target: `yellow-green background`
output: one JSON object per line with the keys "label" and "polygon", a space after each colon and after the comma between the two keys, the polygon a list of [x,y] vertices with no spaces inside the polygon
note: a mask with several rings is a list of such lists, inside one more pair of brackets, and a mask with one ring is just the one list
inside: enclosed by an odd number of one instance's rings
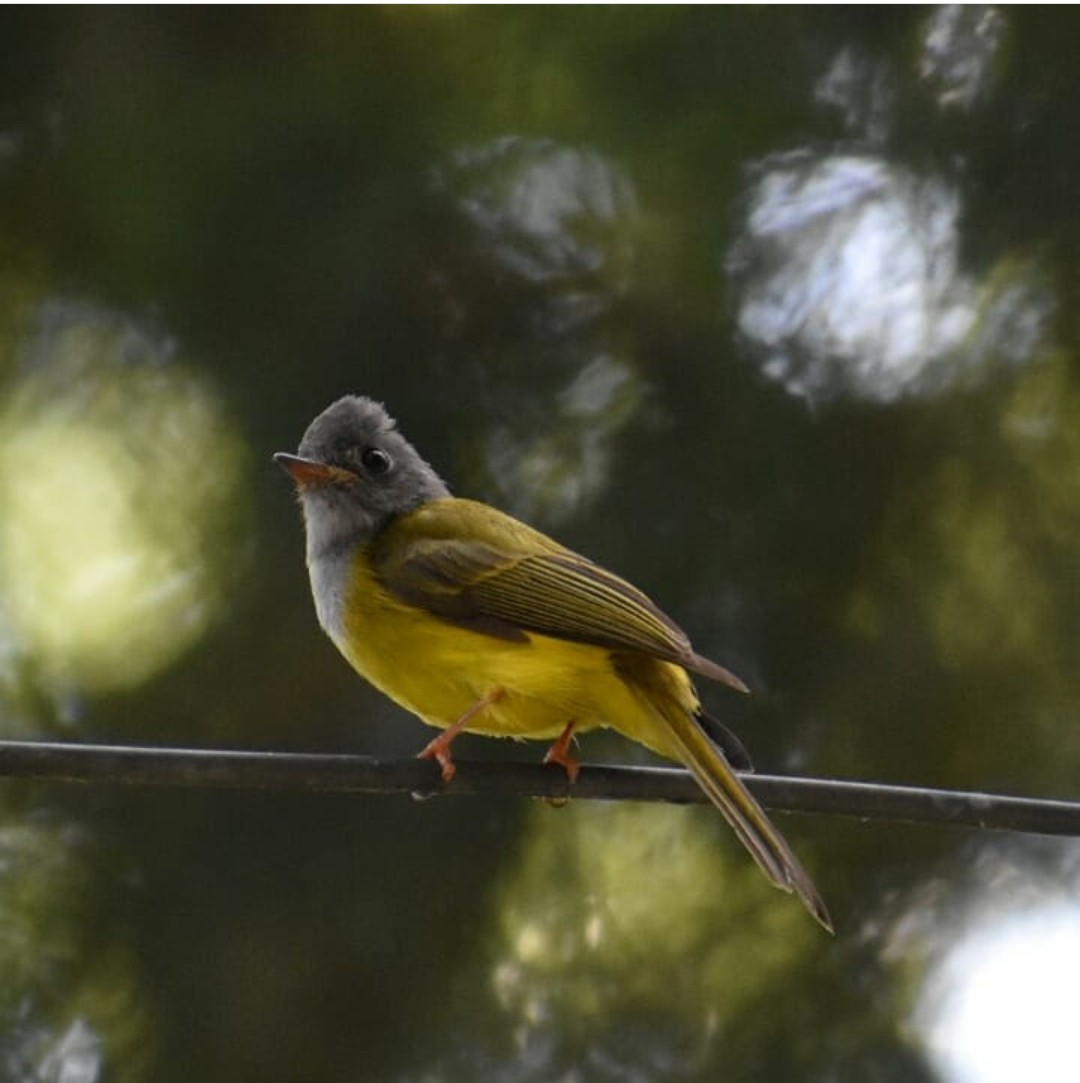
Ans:
{"label": "yellow-green background", "polygon": [[[429,735],[355,679],[318,630],[308,595],[297,509],[271,452],[293,449],[311,415],[346,391],[379,396],[458,492],[504,505],[637,581],[758,692],[745,704],[709,688],[707,702],[742,734],[760,769],[1066,797],[1080,793],[1080,388],[1074,338],[1080,225],[1076,14],[1014,9],[956,17],[932,9],[445,8],[0,11],[0,736],[411,755]],[[830,903],[839,934],[832,940],[765,883],[710,809],[194,793],[9,784],[0,787],[0,1078],[14,1080],[280,1081],[945,1080],[931,1047],[934,961],[989,916],[1077,903],[1075,845],[791,816],[781,822]],[[786,329],[768,342],[745,315],[754,288]],[[856,218],[892,239],[864,270]],[[462,740],[460,755],[537,756],[540,750]],[[584,756],[640,761],[639,751],[599,736]]]}

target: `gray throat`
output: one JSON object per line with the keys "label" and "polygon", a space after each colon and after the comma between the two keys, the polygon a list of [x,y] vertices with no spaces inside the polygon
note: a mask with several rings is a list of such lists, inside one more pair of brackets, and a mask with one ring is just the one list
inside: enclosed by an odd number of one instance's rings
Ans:
{"label": "gray throat", "polygon": [[309,537],[307,562],[316,612],[320,625],[341,650],[344,639],[343,619],[348,575],[355,551],[354,547],[345,544],[313,546]]}

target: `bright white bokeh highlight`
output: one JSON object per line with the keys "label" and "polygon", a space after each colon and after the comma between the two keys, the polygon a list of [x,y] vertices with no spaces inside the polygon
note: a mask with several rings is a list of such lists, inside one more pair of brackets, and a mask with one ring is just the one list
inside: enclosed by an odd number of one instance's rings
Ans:
{"label": "bright white bokeh highlight", "polygon": [[598,275],[608,289],[617,289],[631,256],[638,211],[636,192],[626,174],[593,148],[567,146],[548,139],[531,139],[508,135],[478,146],[463,146],[455,151],[448,162],[432,171],[432,186],[468,224],[471,241],[502,272],[539,285],[569,284],[575,288],[596,289]]}
{"label": "bright white bokeh highlight", "polygon": [[841,155],[817,159],[798,155],[772,163],[752,190],[743,236],[732,263],[739,284],[738,325],[744,337],[764,351],[763,372],[795,393],[817,397],[843,392],[889,402],[931,379],[936,366],[971,333],[977,314],[973,283],[958,273],[957,219],[960,206],[955,192],[936,178],[922,178],[874,157]]}
{"label": "bright white bokeh highlight", "polygon": [[929,980],[912,1023],[944,1083],[1016,1083],[1025,1079],[1042,1083],[1073,1083],[1080,1078],[1080,1049],[1077,1042],[1077,1007],[1080,1003],[1080,906],[1059,903],[980,923],[952,948]]}
{"label": "bright white bokeh highlight", "polygon": [[931,11],[924,26],[919,63],[919,76],[934,92],[939,108],[968,111],[986,94],[1004,42],[1007,25],[1001,10],[993,6],[952,4],[935,6]]}
{"label": "bright white bokeh highlight", "polygon": [[957,188],[941,176],[921,174],[885,158],[867,154],[820,154],[802,150],[760,162],[745,200],[741,233],[729,251],[727,263],[738,328],[765,376],[795,395],[814,401],[844,396],[889,403],[910,395],[933,393],[995,365],[1026,363],[1042,341],[1054,300],[1029,265],[1004,262],[980,279],[961,267],[961,200]]}

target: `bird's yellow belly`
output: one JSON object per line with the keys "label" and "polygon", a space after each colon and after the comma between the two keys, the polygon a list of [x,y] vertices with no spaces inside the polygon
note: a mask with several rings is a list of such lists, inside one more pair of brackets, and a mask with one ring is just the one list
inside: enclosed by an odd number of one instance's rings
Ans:
{"label": "bird's yellow belly", "polygon": [[[397,600],[374,581],[366,567],[358,567],[352,577],[353,588],[346,602],[338,648],[361,675],[407,710],[435,726],[447,728],[484,697],[500,689],[503,696],[480,711],[466,728],[472,733],[523,738],[555,739],[572,719],[580,732],[606,725],[656,749],[656,716],[617,673],[605,648],[531,634],[525,640],[509,640],[464,629]],[[681,668],[650,660],[651,664],[673,670],[678,684],[694,700],[688,679]]]}

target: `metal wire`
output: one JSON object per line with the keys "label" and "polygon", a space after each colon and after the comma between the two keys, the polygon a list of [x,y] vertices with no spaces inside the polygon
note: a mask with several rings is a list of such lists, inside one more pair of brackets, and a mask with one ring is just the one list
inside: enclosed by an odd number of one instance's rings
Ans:
{"label": "metal wire", "polygon": [[[437,765],[424,759],[384,760],[365,756],[253,751],[227,751],[0,740],[0,777],[82,784],[379,794],[405,793],[560,799],[625,800],[693,803],[707,800],[689,775],[680,769],[586,765],[572,786],[560,768],[537,764],[458,761],[456,778],[444,788]],[[1074,802],[840,780],[749,774],[743,780],[765,806],[778,811],[833,814],[875,821],[942,824],[1053,835],[1080,836],[1080,803]]]}

